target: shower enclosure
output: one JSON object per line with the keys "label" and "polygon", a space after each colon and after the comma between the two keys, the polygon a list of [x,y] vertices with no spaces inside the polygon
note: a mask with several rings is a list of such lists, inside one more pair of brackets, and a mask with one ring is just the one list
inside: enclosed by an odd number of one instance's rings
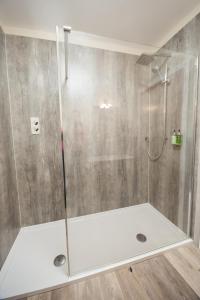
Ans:
{"label": "shower enclosure", "polygon": [[0,225],[0,232],[2,244],[0,248],[0,299],[21,299],[32,293],[60,286],[79,278],[141,259],[170,248],[188,242],[193,235],[193,180],[197,101],[198,57],[170,51],[164,47],[152,55],[139,56],[78,45],[70,43],[70,27],[57,28],[57,42],[39,39],[6,34],[0,29],[0,70],[2,74],[2,83],[0,87],[2,134],[0,160],[2,173],[1,192],[2,215]]}
{"label": "shower enclosure", "polygon": [[[63,158],[65,174],[66,200],[66,217],[69,276],[80,276],[100,271],[148,255],[166,247],[186,242],[191,236],[191,226],[196,118],[198,63],[197,57],[170,51],[164,48],[151,56],[137,56],[81,46],[68,43],[69,31],[57,27],[57,45],[61,118],[63,142]],[[174,145],[173,140],[175,134],[181,143]]]}

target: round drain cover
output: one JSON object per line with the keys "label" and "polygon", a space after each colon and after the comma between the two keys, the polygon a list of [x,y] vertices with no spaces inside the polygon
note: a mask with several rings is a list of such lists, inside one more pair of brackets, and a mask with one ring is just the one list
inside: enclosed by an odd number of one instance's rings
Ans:
{"label": "round drain cover", "polygon": [[138,233],[136,236],[137,240],[140,242],[146,242],[147,239],[145,235],[141,233]]}
{"label": "round drain cover", "polygon": [[54,265],[57,266],[62,266],[64,263],[65,265],[66,259],[65,255],[61,254],[57,256],[54,260]]}

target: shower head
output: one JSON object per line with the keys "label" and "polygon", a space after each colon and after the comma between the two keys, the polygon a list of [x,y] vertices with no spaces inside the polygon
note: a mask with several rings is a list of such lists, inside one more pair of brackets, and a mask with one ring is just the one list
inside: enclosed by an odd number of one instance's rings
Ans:
{"label": "shower head", "polygon": [[136,62],[138,64],[142,65],[147,66],[152,63],[154,59],[153,56],[154,55],[141,54]]}
{"label": "shower head", "polygon": [[162,53],[164,54],[155,53],[157,54],[151,54],[153,55],[147,54],[141,54],[136,62],[136,64],[138,64],[146,66],[150,65],[154,60],[154,59],[158,57],[162,58],[166,58],[167,59],[171,57],[171,55],[169,54]]}
{"label": "shower head", "polygon": [[[167,59],[171,57],[171,55],[165,54],[161,54],[157,53],[153,55],[143,54],[141,54],[137,60],[136,63],[137,64],[145,66],[147,66],[151,65],[151,69],[153,73],[158,75],[162,84],[169,83],[169,79],[166,77],[167,72],[165,72],[165,74],[166,75],[162,76],[161,71],[160,72],[162,66],[164,63],[160,66],[156,65],[152,66],[151,64],[155,61],[154,59],[158,57]],[[167,65],[166,66],[167,68]]]}

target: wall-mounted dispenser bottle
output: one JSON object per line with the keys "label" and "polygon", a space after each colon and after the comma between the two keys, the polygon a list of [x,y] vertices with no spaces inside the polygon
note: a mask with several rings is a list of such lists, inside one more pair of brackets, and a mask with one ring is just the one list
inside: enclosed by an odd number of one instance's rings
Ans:
{"label": "wall-mounted dispenser bottle", "polygon": [[174,128],[173,133],[171,137],[171,144],[177,146],[181,146],[182,144],[182,139],[183,141],[182,136],[180,129],[179,129],[177,133],[175,129]]}
{"label": "wall-mounted dispenser bottle", "polygon": [[171,143],[172,145],[176,145],[176,131],[175,128],[171,137]]}
{"label": "wall-mounted dispenser bottle", "polygon": [[179,128],[178,133],[176,139],[176,144],[177,146],[181,146],[182,144],[182,135],[180,130]]}

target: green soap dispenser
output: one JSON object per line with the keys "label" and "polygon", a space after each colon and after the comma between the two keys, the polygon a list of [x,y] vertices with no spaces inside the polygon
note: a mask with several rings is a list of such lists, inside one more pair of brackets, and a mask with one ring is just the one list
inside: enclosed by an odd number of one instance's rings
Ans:
{"label": "green soap dispenser", "polygon": [[177,146],[181,146],[182,144],[182,135],[180,130],[179,128],[178,133],[176,137],[176,144]]}
{"label": "green soap dispenser", "polygon": [[171,137],[171,143],[172,145],[176,145],[177,140],[177,136],[175,128]]}

